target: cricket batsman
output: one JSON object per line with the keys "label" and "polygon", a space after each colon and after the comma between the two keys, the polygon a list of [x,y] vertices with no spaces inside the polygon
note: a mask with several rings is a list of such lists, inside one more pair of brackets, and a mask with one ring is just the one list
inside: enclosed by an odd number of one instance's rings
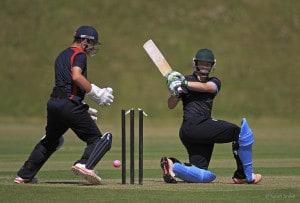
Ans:
{"label": "cricket batsman", "polygon": [[110,150],[112,142],[112,134],[108,133],[102,134],[95,123],[97,110],[91,108],[83,102],[85,95],[95,102],[99,105],[112,105],[114,97],[112,87],[102,88],[90,83],[87,79],[87,55],[92,56],[96,54],[99,43],[99,38],[97,30],[91,26],[80,26],[75,33],[73,43],[59,54],[55,62],[55,82],[53,90],[47,104],[47,124],[45,130],[45,136],[37,143],[27,160],[18,172],[14,182],[18,184],[27,183],[33,183],[37,182],[36,175],[41,168],[48,159],[63,143],[63,134],[70,128],[77,135],[79,139],[86,143],[86,147],[81,158],[75,162],[71,169],[75,174],[83,176],[90,184],[101,184],[101,178],[97,175],[93,169],[103,156]]}
{"label": "cricket batsman", "polygon": [[213,52],[208,49],[200,49],[193,60],[194,66],[194,72],[190,75],[184,76],[180,73],[174,71],[169,74],[167,78],[167,84],[171,94],[168,100],[168,105],[169,109],[175,108],[180,100],[183,105],[183,121],[179,133],[180,138],[188,153],[189,159],[189,163],[182,163],[175,158],[161,157],[161,167],[163,171],[163,178],[166,183],[177,183],[176,177],[186,182],[197,183],[207,183],[212,181],[216,178],[215,174],[208,169],[215,143],[232,143],[232,147],[233,155],[236,161],[237,168],[233,175],[232,179],[234,183],[239,184],[247,183],[252,184],[258,184],[262,179],[262,175],[253,173],[252,158],[252,146],[254,142],[254,138],[253,133],[245,118],[242,119],[241,127],[226,121],[213,119],[211,113],[214,99],[220,91],[221,87],[221,81],[216,77],[209,77],[211,71],[215,66],[216,61]]}

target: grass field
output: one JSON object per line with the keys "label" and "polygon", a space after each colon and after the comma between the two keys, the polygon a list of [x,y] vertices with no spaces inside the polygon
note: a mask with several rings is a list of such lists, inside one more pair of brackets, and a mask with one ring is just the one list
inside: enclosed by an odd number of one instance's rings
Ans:
{"label": "grass field", "polygon": [[[80,24],[91,24],[100,30],[100,53],[88,61],[88,79],[100,86],[110,86],[114,89],[115,103],[109,110],[102,113],[108,117],[119,114],[119,109],[142,106],[150,112],[166,119],[172,118],[165,107],[165,97],[168,93],[166,88],[161,88],[166,84],[142,48],[143,43],[152,37],[172,67],[183,74],[190,74],[192,59],[198,49],[207,47],[213,50],[217,60],[217,68],[214,73],[222,82],[221,96],[216,99],[215,114],[238,117],[242,114],[252,116],[283,117],[293,119],[300,119],[300,96],[294,92],[300,92],[298,81],[300,70],[297,66],[300,62],[299,54],[300,28],[299,15],[300,1],[296,0],[226,0],[200,0],[192,0],[188,2],[181,0],[150,1],[144,0],[132,0],[128,1],[116,0],[52,0],[1,0],[0,24],[3,28],[0,33],[0,54],[4,56],[0,62],[0,91],[3,99],[0,103],[0,119],[10,116],[26,119],[45,115],[44,106],[52,88],[54,77],[53,63],[58,53],[70,45],[74,31]],[[178,117],[181,112],[176,110]]]}
{"label": "grass field", "polygon": [[[120,0],[51,0],[1,0],[0,23],[2,27],[0,34],[0,53],[3,57],[0,61],[0,90],[1,94],[0,111],[0,202],[115,202],[120,200],[134,202],[159,202],[174,201],[183,202],[232,201],[299,201],[300,170],[300,111],[299,58],[300,24],[299,18],[300,0],[226,0],[192,0],[188,1],[178,0],[153,1],[139,0],[124,1]],[[206,47],[213,50],[217,59],[217,68],[213,74],[222,79],[222,89],[215,101],[214,116],[218,117],[239,118],[243,115],[248,117],[256,136],[254,154],[256,171],[263,174],[264,178],[260,185],[231,185],[231,177],[235,167],[231,152],[230,144],[216,145],[210,167],[217,175],[217,179],[211,184],[185,184],[167,185],[162,182],[159,160],[163,156],[174,156],[186,162],[186,153],[178,138],[177,128],[182,112],[181,107],[170,112],[166,107],[168,92],[164,81],[142,48],[143,43],[150,38],[154,40],[174,69],[185,74],[191,74],[191,60],[197,50]],[[52,88],[54,79],[53,63],[58,53],[70,45],[74,31],[78,26],[85,24],[94,25],[100,32],[101,52],[89,61],[88,79],[101,87],[110,86],[114,89],[115,102],[110,108],[99,108],[102,131],[112,130],[114,137],[113,147],[96,169],[104,180],[104,184],[100,186],[90,186],[70,172],[70,167],[81,155],[84,145],[69,131],[65,137],[65,145],[51,157],[38,175],[39,185],[16,185],[12,183],[16,173],[44,132],[44,126],[40,123],[46,112],[45,106]],[[145,120],[145,180],[143,186],[120,185],[121,170],[112,167],[113,160],[120,159],[120,108],[143,107],[151,116]],[[240,121],[233,119],[236,124]]]}
{"label": "grass field", "polygon": [[171,125],[163,127],[146,120],[145,129],[144,166],[144,186],[121,185],[121,170],[112,167],[112,161],[120,158],[121,154],[119,130],[119,123],[112,126],[104,124],[102,130],[111,129],[114,133],[114,141],[112,149],[97,167],[97,171],[104,180],[103,185],[97,186],[90,186],[82,179],[73,175],[70,170],[70,166],[81,154],[84,145],[75,136],[71,131],[65,137],[65,146],[54,154],[38,174],[39,184],[33,185],[16,185],[12,183],[16,172],[28,155],[35,143],[43,132],[43,124],[0,125],[0,202],[80,202],[84,201],[91,202],[114,202],[118,201],[143,202],[151,202],[174,201],[182,202],[233,201],[299,201],[300,177],[300,162],[299,135],[300,127],[296,125],[287,125],[279,127],[276,122],[268,122],[264,123],[252,122],[256,137],[256,143],[254,147],[255,168],[257,172],[263,174],[264,178],[260,185],[235,185],[231,183],[231,177],[235,166],[232,157],[230,144],[216,145],[210,167],[217,175],[217,179],[211,184],[193,184],[181,183],[173,185],[165,184],[162,180],[159,165],[159,157],[172,155],[184,161],[186,160],[185,150],[181,145],[177,136],[177,129]]}

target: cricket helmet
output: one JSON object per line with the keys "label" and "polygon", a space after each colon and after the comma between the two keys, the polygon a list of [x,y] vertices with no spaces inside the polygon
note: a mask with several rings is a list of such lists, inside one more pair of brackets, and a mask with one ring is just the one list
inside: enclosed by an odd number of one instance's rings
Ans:
{"label": "cricket helmet", "polygon": [[198,51],[195,56],[194,61],[202,61],[211,62],[213,66],[215,64],[215,60],[216,62],[213,52],[209,49],[205,48],[203,49],[198,50]]}
{"label": "cricket helmet", "polygon": [[79,39],[86,39],[90,40],[93,44],[99,44],[99,36],[97,31],[94,27],[85,25],[81,26],[75,31],[75,33],[74,38]]}
{"label": "cricket helmet", "polygon": [[216,60],[213,53],[210,49],[205,48],[203,49],[199,49],[196,54],[194,60],[193,58],[194,66],[194,72],[198,78],[201,82],[205,82],[208,80],[208,76],[213,68],[215,68],[216,62]]}

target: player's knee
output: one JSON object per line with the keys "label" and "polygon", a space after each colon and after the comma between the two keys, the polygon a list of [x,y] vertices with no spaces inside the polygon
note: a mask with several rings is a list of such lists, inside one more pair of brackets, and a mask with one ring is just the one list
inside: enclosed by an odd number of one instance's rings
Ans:
{"label": "player's knee", "polygon": [[233,139],[234,141],[238,141],[239,137],[240,131],[241,130],[239,126],[235,125],[232,126],[232,131]]}
{"label": "player's knee", "polygon": [[62,146],[64,142],[64,138],[62,136],[61,138],[54,140],[50,140],[46,138],[44,138],[40,141],[40,145],[42,145],[45,149],[47,153],[52,153],[58,149]]}
{"label": "player's knee", "polygon": [[101,135],[94,135],[89,137],[86,139],[86,141],[87,145],[91,145],[96,143],[100,141],[101,139]]}

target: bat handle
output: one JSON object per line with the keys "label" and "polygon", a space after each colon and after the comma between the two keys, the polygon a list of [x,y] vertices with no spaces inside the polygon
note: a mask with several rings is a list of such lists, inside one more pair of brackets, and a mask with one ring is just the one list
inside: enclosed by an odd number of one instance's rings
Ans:
{"label": "bat handle", "polygon": [[182,93],[183,91],[182,87],[178,87],[178,92]]}

